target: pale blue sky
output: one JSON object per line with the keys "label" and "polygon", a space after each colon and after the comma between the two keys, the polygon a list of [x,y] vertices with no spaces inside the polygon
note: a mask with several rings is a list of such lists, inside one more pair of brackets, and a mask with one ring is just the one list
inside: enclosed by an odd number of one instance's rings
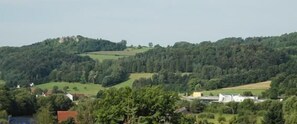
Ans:
{"label": "pale blue sky", "polygon": [[48,38],[53,38],[63,36],[81,35],[93,38],[102,38],[117,42],[123,39],[127,40],[129,44],[140,45],[146,45],[150,42],[163,45],[171,45],[175,42],[180,41],[187,41],[195,43],[209,40],[214,41],[226,37],[268,36],[274,35],[278,35],[297,31],[297,0],[0,0],[0,46],[16,46],[25,45],[41,41]]}

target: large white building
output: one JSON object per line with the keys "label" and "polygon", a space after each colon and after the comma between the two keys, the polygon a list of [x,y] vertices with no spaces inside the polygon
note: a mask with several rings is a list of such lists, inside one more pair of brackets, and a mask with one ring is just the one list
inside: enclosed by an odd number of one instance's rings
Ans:
{"label": "large white building", "polygon": [[258,101],[258,97],[256,96],[242,96],[238,94],[239,95],[227,95],[219,94],[219,98],[218,102],[224,102],[222,103],[233,102],[242,102],[246,99],[250,99],[254,101]]}

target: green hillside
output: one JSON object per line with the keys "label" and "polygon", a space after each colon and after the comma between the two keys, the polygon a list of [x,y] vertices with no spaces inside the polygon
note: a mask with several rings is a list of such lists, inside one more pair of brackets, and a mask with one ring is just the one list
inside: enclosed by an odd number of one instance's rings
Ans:
{"label": "green hillside", "polygon": [[144,47],[139,49],[137,48],[128,48],[122,51],[102,51],[92,52],[80,54],[82,56],[88,56],[95,60],[102,61],[108,59],[118,59],[124,57],[133,56],[137,54],[137,53],[141,53],[147,51],[152,48],[150,48]]}
{"label": "green hillside", "polygon": [[138,79],[143,78],[149,78],[154,74],[152,73],[134,73],[130,75],[129,80],[126,81],[122,83],[115,85],[114,87],[118,88],[122,87],[126,87],[129,86],[127,87],[132,87],[133,82]]}
{"label": "green hillside", "polygon": [[[107,89],[98,84],[89,83],[85,84],[79,83],[59,82],[51,82],[35,86],[42,89],[52,89],[54,85],[59,87],[59,89],[63,89],[63,87],[68,86],[69,88],[69,92],[71,93],[75,93],[84,94],[92,96],[96,95],[99,90],[105,89]],[[132,87],[134,80],[141,78],[148,78],[152,76],[154,74],[150,73],[134,73],[130,75],[129,80],[126,81],[111,87],[119,88],[124,87]],[[77,87],[78,90],[75,90],[72,88]]]}

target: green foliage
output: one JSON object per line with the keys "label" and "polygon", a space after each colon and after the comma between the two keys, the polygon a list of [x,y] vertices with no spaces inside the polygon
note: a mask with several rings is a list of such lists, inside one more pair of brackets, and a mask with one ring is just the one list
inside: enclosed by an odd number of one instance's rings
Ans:
{"label": "green foliage", "polygon": [[96,105],[98,101],[96,99],[95,101],[91,100],[83,100],[85,101],[80,101],[80,103],[77,107],[78,114],[77,118],[80,123],[85,124],[95,124],[95,119],[96,117],[94,112],[96,111],[96,107],[99,107],[97,106]]}
{"label": "green foliage", "polygon": [[256,124],[257,120],[255,119],[257,118],[256,115],[255,116],[252,112],[247,111],[243,112],[244,113],[237,115],[239,116],[236,116],[230,120],[230,124]]}
{"label": "green foliage", "polygon": [[[7,110],[1,110],[0,113],[0,120],[6,120],[8,119],[8,115],[6,111]],[[2,121],[0,121],[0,122],[1,122]]]}
{"label": "green foliage", "polygon": [[[275,75],[274,71],[277,71],[277,65],[284,63],[288,60],[286,54],[268,47],[264,46],[260,44],[245,44],[245,42],[236,42],[231,44],[225,45],[226,44],[208,43],[193,44],[187,43],[176,43],[173,47],[169,47],[165,48],[158,47],[147,52],[125,59],[125,63],[129,70],[129,72],[159,72],[162,70],[167,70],[171,72],[193,72],[197,78],[209,80],[212,79],[220,79],[218,83],[215,82],[207,88],[213,89],[212,88],[229,86],[265,80]],[[267,71],[268,75],[263,75]],[[266,69],[269,68],[269,71]]]}
{"label": "green foliage", "polygon": [[67,97],[63,95],[52,95],[48,97],[38,97],[37,102],[37,106],[40,107],[46,106],[50,105],[52,107],[53,111],[66,111],[70,109],[73,105],[72,101]]}
{"label": "green foliage", "polygon": [[32,115],[34,114],[37,108],[36,103],[36,97],[30,93],[30,91],[26,89],[17,89],[12,91],[12,95],[13,103],[15,104],[12,104],[13,109],[8,113],[10,113],[15,116]]}
{"label": "green foliage", "polygon": [[9,93],[9,89],[2,84],[1,86],[0,84],[0,111],[3,110],[7,111],[11,111],[13,107],[12,104],[13,103],[12,98]]}
{"label": "green foliage", "polygon": [[282,107],[282,103],[281,103],[277,101],[273,101],[270,106],[268,110],[267,109],[267,113],[264,116],[263,123],[266,124],[284,124],[285,120],[284,122]]}
{"label": "green foliage", "polygon": [[297,118],[296,120],[297,116],[296,117],[297,109],[297,98],[296,96],[292,96],[290,97],[284,101],[283,106],[283,111],[285,119],[286,124],[294,124],[294,122],[297,122]]}
{"label": "green foliage", "polygon": [[191,115],[182,115],[181,120],[180,118],[179,124],[193,124],[197,121],[196,120],[195,116]]}
{"label": "green foliage", "polygon": [[214,119],[215,117],[215,115],[211,113],[200,113],[200,115],[199,113],[197,117],[200,118],[210,119]]}
{"label": "green foliage", "polygon": [[74,118],[68,118],[67,120],[60,123],[61,124],[76,124]]}
{"label": "green foliage", "polygon": [[250,91],[245,91],[245,93],[244,91],[242,95],[245,96],[253,96],[253,93]]}
{"label": "green foliage", "polygon": [[69,86],[64,86],[63,89],[64,92],[67,92],[69,88]]}
{"label": "green foliage", "polygon": [[196,99],[190,102],[189,110],[194,113],[199,113],[203,112],[203,111],[205,107],[207,105],[200,100]]}
{"label": "green foliage", "polygon": [[[12,87],[15,87],[16,85],[20,85],[24,87],[28,86],[32,82],[38,84],[47,82],[51,81],[59,81],[78,82],[87,83],[85,82],[102,83],[104,76],[111,76],[111,78],[116,78],[113,80],[111,85],[117,83],[126,79],[127,78],[119,79],[115,77],[120,76],[127,76],[125,75],[116,74],[118,70],[107,68],[117,68],[117,65],[113,66],[109,65],[105,67],[104,63],[96,62],[88,57],[83,57],[76,54],[77,53],[97,51],[104,50],[122,50],[126,48],[125,43],[127,42],[116,43],[108,42],[110,41],[90,39],[79,36],[76,37],[71,37],[63,38],[63,43],[58,41],[62,39],[50,39],[43,42],[38,43],[31,45],[20,47],[6,47],[0,48],[0,55],[1,59],[0,68],[0,79],[6,80],[7,84]],[[89,73],[93,70],[95,73],[92,78],[97,78],[92,80],[86,80],[90,77]],[[102,78],[97,77],[95,76],[102,75]],[[121,74],[126,72],[124,71],[120,71]],[[99,68],[102,66],[103,68]]]}
{"label": "green foliage", "polygon": [[104,92],[100,91],[101,93],[99,101],[97,102],[95,112],[97,123],[116,123],[123,122],[130,123],[137,122],[156,123],[173,122],[177,122],[180,118],[179,114],[174,113],[175,109],[174,107],[178,98],[177,94],[165,91],[162,88],[149,88],[133,90],[129,88],[125,88],[115,89],[113,88],[105,90]]}
{"label": "green foliage", "polygon": [[222,116],[219,116],[217,120],[220,124],[224,123],[225,121],[226,123],[226,118]]}
{"label": "green foliage", "polygon": [[175,73],[177,74],[167,71],[163,70],[165,71],[161,71],[159,74],[155,74],[150,78],[141,78],[137,80],[134,81],[132,87],[136,89],[138,88],[147,87],[145,86],[160,85],[164,87],[164,88],[172,91],[183,92],[187,90],[187,83],[189,79],[189,75],[183,75],[180,73]]}
{"label": "green foliage", "polygon": [[239,104],[239,111],[244,113],[245,111],[249,111],[254,112],[256,109],[256,107],[253,100],[249,99],[245,99],[244,101]]}
{"label": "green foliage", "polygon": [[35,121],[36,119],[37,123],[44,124],[54,124],[54,118],[52,110],[51,112],[51,108],[50,106],[47,106],[43,107],[39,108],[39,109],[35,116]]}

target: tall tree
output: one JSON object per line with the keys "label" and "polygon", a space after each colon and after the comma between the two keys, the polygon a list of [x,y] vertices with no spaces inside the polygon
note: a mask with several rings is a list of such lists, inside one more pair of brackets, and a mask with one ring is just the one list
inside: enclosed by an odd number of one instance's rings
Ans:
{"label": "tall tree", "polygon": [[283,104],[277,101],[273,101],[270,106],[268,110],[267,109],[267,113],[264,116],[263,120],[263,124],[284,124],[285,122],[283,116],[282,105]]}

